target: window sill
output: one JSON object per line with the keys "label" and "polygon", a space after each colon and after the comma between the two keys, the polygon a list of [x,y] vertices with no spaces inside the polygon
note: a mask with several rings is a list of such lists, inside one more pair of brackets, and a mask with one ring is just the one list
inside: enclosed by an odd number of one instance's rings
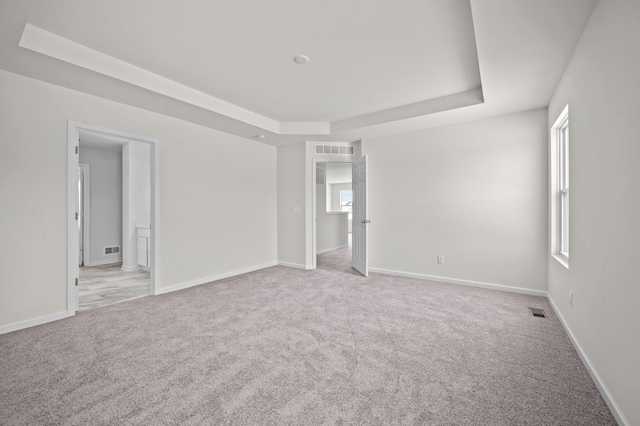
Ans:
{"label": "window sill", "polygon": [[559,254],[554,254],[551,256],[555,259],[562,265],[566,268],[569,269],[569,261],[568,256],[558,253]]}

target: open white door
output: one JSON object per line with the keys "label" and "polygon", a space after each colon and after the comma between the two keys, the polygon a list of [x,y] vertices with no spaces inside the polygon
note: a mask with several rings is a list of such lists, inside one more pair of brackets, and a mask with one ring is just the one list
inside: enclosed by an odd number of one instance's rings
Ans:
{"label": "open white door", "polygon": [[368,257],[367,234],[367,225],[369,221],[367,218],[367,157],[366,155],[352,162],[352,166],[353,212],[352,233],[352,267],[365,276],[368,276]]}

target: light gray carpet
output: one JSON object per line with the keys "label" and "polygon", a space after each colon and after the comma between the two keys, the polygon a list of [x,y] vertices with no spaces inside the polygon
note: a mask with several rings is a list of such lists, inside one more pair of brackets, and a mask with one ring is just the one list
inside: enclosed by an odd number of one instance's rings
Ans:
{"label": "light gray carpet", "polygon": [[[353,273],[345,259],[348,249],[322,255],[316,272],[276,267],[161,296],[142,298],[80,313],[72,318],[0,336],[0,423],[4,425],[169,424],[292,424],[569,425],[603,425],[616,424],[549,305],[543,298],[373,274],[368,279]],[[532,318],[527,307],[543,308],[550,318]]]}

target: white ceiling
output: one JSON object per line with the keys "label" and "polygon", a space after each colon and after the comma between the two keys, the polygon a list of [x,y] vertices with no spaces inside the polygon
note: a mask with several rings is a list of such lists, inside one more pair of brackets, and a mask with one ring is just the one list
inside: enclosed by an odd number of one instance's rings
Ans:
{"label": "white ceiling", "polygon": [[[105,3],[82,0],[1,0],[0,5],[0,68],[190,121],[244,137],[264,134],[266,143],[277,145],[300,140],[355,140],[547,106],[596,0],[322,0],[236,1],[111,0]],[[292,58],[301,53],[311,58],[306,65],[296,65]]]}

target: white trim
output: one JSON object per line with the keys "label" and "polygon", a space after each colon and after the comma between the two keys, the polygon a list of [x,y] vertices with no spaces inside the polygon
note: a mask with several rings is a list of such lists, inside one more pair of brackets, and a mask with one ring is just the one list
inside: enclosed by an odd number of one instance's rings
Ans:
{"label": "white trim", "polygon": [[[130,266],[122,265],[121,268],[122,271],[129,272],[141,270],[145,270],[146,269],[139,265]],[[149,271],[148,267],[146,270]]]}
{"label": "white trim", "polygon": [[75,315],[72,313],[68,313],[67,311],[63,311],[57,313],[43,316],[0,326],[0,334],[4,334],[36,326],[55,321],[69,317]]}
{"label": "white trim", "polygon": [[369,267],[369,272],[419,279],[467,286],[484,288],[494,290],[517,293],[543,297],[547,297],[547,292],[542,290],[537,290],[525,288],[508,286],[499,284],[457,279],[413,273]]}
{"label": "white trim", "polygon": [[150,271],[152,295],[157,295],[159,286],[160,278],[159,272],[160,258],[159,252],[160,242],[160,203],[160,146],[159,141],[156,140],[150,144],[151,178],[151,203],[150,222],[149,226],[150,230],[151,245],[150,258]]}
{"label": "white trim", "polygon": [[[552,257],[567,269],[569,268],[569,248],[570,238],[569,234],[570,224],[570,200],[569,195],[570,179],[567,175],[570,168],[569,147],[569,140],[562,136],[564,128],[569,132],[569,105],[567,104],[562,111],[550,129],[549,142],[549,192],[550,196],[549,205],[550,222],[549,226],[550,252]],[[566,195],[567,204],[563,210],[563,193]],[[565,178],[569,180],[569,182],[565,182]]]}
{"label": "white trim", "polygon": [[236,276],[259,270],[278,265],[277,261],[268,263],[225,273],[214,276],[203,278],[158,289],[158,294],[163,294],[185,289],[219,280]]}
{"label": "white trim", "polygon": [[75,281],[79,277],[78,270],[79,249],[78,245],[77,226],[75,218],[77,199],[77,170],[79,166],[79,154],[76,154],[76,147],[79,147],[79,133],[77,123],[68,120],[68,136],[67,175],[67,282],[66,288],[67,294],[67,312],[75,313],[78,307],[77,292]]}
{"label": "white trim", "polygon": [[316,254],[322,254],[336,250],[345,248],[350,246],[347,244],[345,245],[343,245],[327,249],[321,250],[322,251],[317,251]]}
{"label": "white trim", "polygon": [[[123,259],[121,269],[127,271],[137,266],[137,255],[138,249],[137,238],[135,238],[135,244],[132,244],[132,233],[138,231],[131,229],[132,222],[131,201],[131,142],[127,142],[122,145],[121,153],[122,157],[122,209],[121,213],[122,223],[121,229],[122,233],[121,239],[122,243],[122,249],[121,251]],[[135,263],[131,262],[132,257],[135,257]]]}
{"label": "white trim", "polygon": [[621,425],[626,426],[631,424],[626,418],[607,387],[599,375],[594,365],[593,365],[565,320],[557,306],[549,293],[547,293],[547,298],[560,321],[565,331],[569,337],[573,345],[603,398],[617,421]]}
{"label": "white trim", "polygon": [[112,264],[121,263],[123,259],[122,260],[122,256],[117,258],[107,259],[98,260],[87,263],[85,261],[85,266],[89,267],[94,266],[98,266]]}
{"label": "white trim", "polygon": [[83,189],[83,262],[84,265],[91,261],[90,238],[90,226],[91,220],[90,216],[91,182],[91,169],[89,164],[79,164],[79,168],[83,169],[84,178]]}
{"label": "white trim", "polygon": [[556,254],[552,254],[552,257],[562,265],[566,268],[569,269],[568,258],[564,253],[554,253]]}
{"label": "white trim", "polygon": [[298,269],[309,270],[315,269],[312,265],[308,265],[293,263],[280,261],[277,263],[280,267],[281,266]]}

